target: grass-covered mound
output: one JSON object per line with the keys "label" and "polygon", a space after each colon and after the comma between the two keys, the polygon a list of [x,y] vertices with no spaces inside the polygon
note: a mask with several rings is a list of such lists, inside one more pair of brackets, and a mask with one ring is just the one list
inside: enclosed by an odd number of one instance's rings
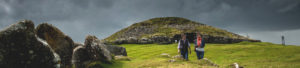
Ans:
{"label": "grass-covered mound", "polygon": [[176,17],[162,17],[158,18],[154,18],[140,22],[133,24],[132,25],[117,32],[106,38],[105,41],[109,43],[118,41],[123,40],[127,40],[133,38],[136,40],[149,39],[159,36],[158,37],[174,38],[175,35],[179,35],[182,33],[194,33],[199,32],[203,35],[205,35],[215,37],[221,37],[233,39],[244,39],[248,40],[248,38],[247,38],[231,32],[211,26],[197,22],[189,20],[184,18]]}
{"label": "grass-covered mound", "polygon": [[[206,53],[205,54],[205,58],[207,58],[214,63],[215,63],[220,66],[218,67],[224,68],[222,67],[227,67],[235,62],[246,68],[274,68],[272,67],[279,68],[295,68],[300,67],[300,47],[298,46],[285,46],[274,44],[263,42],[249,43],[251,42],[240,42],[242,43],[230,44],[207,44],[205,48]],[[169,44],[165,45],[149,44],[144,45],[142,44],[124,44],[119,46],[125,46],[126,47],[128,55],[131,59],[130,61],[114,61],[114,63],[110,64],[100,64],[105,68],[159,68],[197,68],[202,67],[207,68],[214,68],[216,67],[210,65],[206,65],[206,63],[196,60],[196,56],[194,51],[189,57],[190,61],[186,61],[178,60],[174,62],[168,62],[171,58],[161,56],[162,53],[166,53],[172,56],[177,55],[177,44]]]}

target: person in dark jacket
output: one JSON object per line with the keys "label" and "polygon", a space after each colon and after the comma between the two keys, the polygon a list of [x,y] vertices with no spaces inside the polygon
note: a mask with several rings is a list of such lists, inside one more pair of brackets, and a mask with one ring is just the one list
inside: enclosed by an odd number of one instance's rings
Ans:
{"label": "person in dark jacket", "polygon": [[205,44],[204,40],[201,36],[200,33],[197,33],[197,37],[194,41],[195,49],[194,49],[196,53],[198,61],[199,59],[203,59],[204,55],[204,50]]}
{"label": "person in dark jacket", "polygon": [[185,34],[181,34],[182,39],[179,41],[178,46],[178,53],[180,53],[182,57],[186,60],[188,60],[188,51],[191,55],[191,50],[189,42],[186,38],[186,35]]}

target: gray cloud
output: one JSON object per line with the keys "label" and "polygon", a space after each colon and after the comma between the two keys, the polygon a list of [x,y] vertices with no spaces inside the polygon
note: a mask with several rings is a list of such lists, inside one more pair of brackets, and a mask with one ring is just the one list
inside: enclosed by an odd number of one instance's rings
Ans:
{"label": "gray cloud", "polygon": [[[295,30],[299,30],[300,12],[300,1],[298,0],[25,0],[0,0],[0,28],[3,28],[22,19],[28,19],[32,20],[37,24],[44,22],[50,23],[58,27],[65,33],[71,36],[74,40],[78,42],[82,42],[87,34],[97,35],[96,36],[102,39],[114,33],[115,32],[132,24],[138,22],[152,18],[159,17],[164,17],[171,16],[182,17],[224,29],[234,32],[243,34],[244,33],[271,32],[275,32]],[[257,38],[260,39],[267,39],[265,38]]]}

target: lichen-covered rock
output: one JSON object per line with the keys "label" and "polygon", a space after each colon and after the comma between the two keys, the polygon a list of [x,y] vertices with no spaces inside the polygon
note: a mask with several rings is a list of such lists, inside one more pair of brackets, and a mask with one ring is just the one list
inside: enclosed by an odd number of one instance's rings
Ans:
{"label": "lichen-covered rock", "polygon": [[91,55],[91,57],[92,55],[95,60],[99,60],[103,62],[109,63],[112,59],[112,57],[110,51],[108,50],[107,49],[106,45],[102,43],[101,42],[100,40],[95,37],[97,36],[94,36],[88,35],[85,40],[84,46],[87,46],[87,48],[91,48],[87,51],[92,54]]}
{"label": "lichen-covered rock", "polygon": [[85,42],[83,46],[77,46],[73,51],[72,62],[75,66],[77,68],[82,68],[86,67],[89,63],[96,61],[100,61],[106,63],[110,63],[112,59],[111,53],[107,50],[105,44],[101,43],[102,42],[95,37],[96,36],[90,36],[90,35],[86,37]]}
{"label": "lichen-covered rock", "polygon": [[51,25],[51,24],[44,23],[39,25],[38,25],[36,29],[36,35],[47,42],[56,53],[59,53],[57,54],[61,57],[62,67],[65,68],[70,68],[71,66],[71,61],[74,43],[72,39],[68,36],[67,36],[57,28]]}
{"label": "lichen-covered rock", "polygon": [[40,41],[39,41],[35,35],[33,22],[28,20],[24,20],[16,24],[14,24],[5,29],[0,32],[0,67],[3,68],[55,68],[57,64],[58,61],[56,60],[53,52],[48,46],[49,45],[44,44]]}

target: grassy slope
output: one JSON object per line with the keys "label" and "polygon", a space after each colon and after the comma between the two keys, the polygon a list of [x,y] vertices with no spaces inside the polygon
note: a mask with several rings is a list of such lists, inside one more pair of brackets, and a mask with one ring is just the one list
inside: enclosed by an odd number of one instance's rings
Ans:
{"label": "grassy slope", "polygon": [[[206,50],[205,57],[219,65],[222,68],[227,66],[236,62],[243,66],[247,68],[263,68],[268,67],[293,68],[300,67],[300,47],[298,46],[284,46],[268,43],[255,43],[241,42],[243,43],[231,44],[207,44],[205,50]],[[105,64],[104,67],[107,68],[121,68],[119,67],[128,68],[139,68],[151,67],[175,68],[191,68],[206,67],[204,68],[208,67],[200,64],[202,63],[198,61],[197,62],[195,53],[194,51],[190,56],[189,55],[190,61],[178,61],[174,63],[166,62],[171,58],[165,58],[160,56],[160,54],[164,53],[168,53],[172,56],[177,55],[177,53],[176,44],[163,45],[149,44],[142,45],[140,44],[124,44],[120,46],[123,46],[127,48],[128,55],[131,59],[131,61],[116,61],[112,64]]]}

